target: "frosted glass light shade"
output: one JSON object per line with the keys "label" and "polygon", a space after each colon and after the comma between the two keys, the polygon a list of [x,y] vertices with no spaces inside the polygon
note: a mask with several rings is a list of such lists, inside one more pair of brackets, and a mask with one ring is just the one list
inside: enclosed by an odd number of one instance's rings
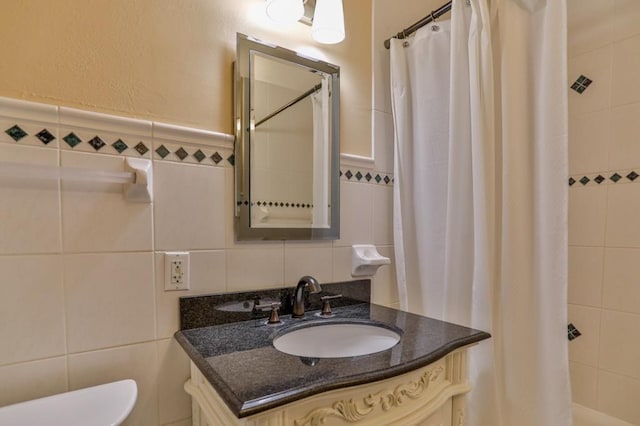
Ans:
{"label": "frosted glass light shade", "polygon": [[303,0],[267,0],[266,13],[269,18],[274,21],[281,24],[292,24],[298,21],[304,15],[304,7]]}
{"label": "frosted glass light shade", "polygon": [[327,44],[335,44],[343,41],[345,37],[344,16],[342,0],[317,0],[312,27],[312,38],[320,43]]}

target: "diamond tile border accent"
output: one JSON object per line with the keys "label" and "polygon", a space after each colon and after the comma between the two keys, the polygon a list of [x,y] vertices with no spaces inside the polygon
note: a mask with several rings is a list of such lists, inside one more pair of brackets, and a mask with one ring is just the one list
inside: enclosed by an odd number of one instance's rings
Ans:
{"label": "diamond tile border accent", "polygon": [[378,185],[393,185],[394,181],[393,175],[389,173],[379,172],[372,170],[359,170],[352,168],[343,167],[340,171],[340,179],[351,182],[362,183],[366,183]]}
{"label": "diamond tile border accent", "polygon": [[[232,167],[234,162],[234,135],[145,120],[141,120],[52,105],[29,102],[0,97],[0,103],[3,107],[0,117],[0,144],[16,144],[51,149],[89,153],[96,155],[110,155],[172,161],[207,166]],[[33,108],[33,117],[29,116]]]}
{"label": "diamond tile border accent", "polygon": [[576,80],[570,87],[572,89],[578,93],[579,94],[581,94],[590,86],[593,81],[587,77],[583,75],[580,75]]}
{"label": "diamond tile border accent", "polygon": [[[296,202],[292,201],[268,200],[260,200],[255,202],[251,202],[250,205],[254,206],[253,205],[269,207],[275,207],[298,208],[312,208],[314,207],[312,203],[308,203],[297,201]],[[238,200],[237,205],[241,205],[243,202]]]}
{"label": "diamond tile border accent", "polygon": [[568,185],[572,188],[577,188],[594,186],[615,185],[634,183],[640,183],[640,167],[634,170],[603,171],[594,173],[570,176],[568,179]]}
{"label": "diamond tile border accent", "polygon": [[582,335],[580,331],[571,323],[569,323],[568,326],[568,340],[571,341]]}

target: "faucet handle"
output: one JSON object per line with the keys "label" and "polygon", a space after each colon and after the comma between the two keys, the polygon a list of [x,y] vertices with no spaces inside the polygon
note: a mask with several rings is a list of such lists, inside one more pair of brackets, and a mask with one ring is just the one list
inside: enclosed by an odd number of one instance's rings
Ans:
{"label": "faucet handle", "polygon": [[254,310],[260,310],[270,308],[271,310],[270,316],[266,324],[277,324],[281,322],[279,318],[278,311],[281,305],[281,302],[270,302],[272,303],[258,304],[254,305]]}
{"label": "faucet handle", "polygon": [[329,317],[333,315],[331,309],[330,304],[330,300],[341,298],[342,298],[342,294],[337,294],[339,295],[329,295],[323,296],[321,297],[322,305],[322,310],[321,315]]}

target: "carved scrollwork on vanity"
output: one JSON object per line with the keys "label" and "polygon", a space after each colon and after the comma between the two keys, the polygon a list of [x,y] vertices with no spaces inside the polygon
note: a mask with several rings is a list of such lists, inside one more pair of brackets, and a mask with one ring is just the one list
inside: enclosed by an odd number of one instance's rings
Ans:
{"label": "carved scrollwork on vanity", "polygon": [[401,426],[420,424],[431,426],[463,426],[466,421],[466,412],[464,396],[471,388],[466,376],[466,348],[453,352],[427,366],[384,380],[330,391],[306,398],[260,413],[239,419],[232,414],[222,399],[202,375],[192,362],[192,377],[185,385],[185,389],[194,398],[193,424],[199,426],[211,425],[274,426],[345,426],[349,425],[366,426],[378,426],[382,424]]}
{"label": "carved scrollwork on vanity", "polygon": [[361,404],[357,403],[352,399],[336,401],[330,407],[316,408],[300,419],[294,421],[295,426],[319,426],[324,423],[327,417],[337,417],[352,423],[358,422],[366,417],[373,412],[378,405],[384,411],[388,411],[402,405],[406,398],[413,399],[418,399],[424,392],[428,390],[431,383],[436,382],[441,375],[446,371],[443,365],[438,367],[426,370],[416,381],[398,385],[391,391],[384,390],[364,397]]}

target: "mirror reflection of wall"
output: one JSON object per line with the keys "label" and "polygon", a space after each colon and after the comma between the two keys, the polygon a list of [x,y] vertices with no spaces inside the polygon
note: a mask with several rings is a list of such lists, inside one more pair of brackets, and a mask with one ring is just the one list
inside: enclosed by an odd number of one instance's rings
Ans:
{"label": "mirror reflection of wall", "polygon": [[330,79],[320,72],[255,52],[251,53],[251,98],[253,126],[251,140],[251,227],[299,227],[328,228],[330,224],[330,210],[328,189],[330,185],[328,170],[329,152],[328,133],[323,129],[328,122]]}

